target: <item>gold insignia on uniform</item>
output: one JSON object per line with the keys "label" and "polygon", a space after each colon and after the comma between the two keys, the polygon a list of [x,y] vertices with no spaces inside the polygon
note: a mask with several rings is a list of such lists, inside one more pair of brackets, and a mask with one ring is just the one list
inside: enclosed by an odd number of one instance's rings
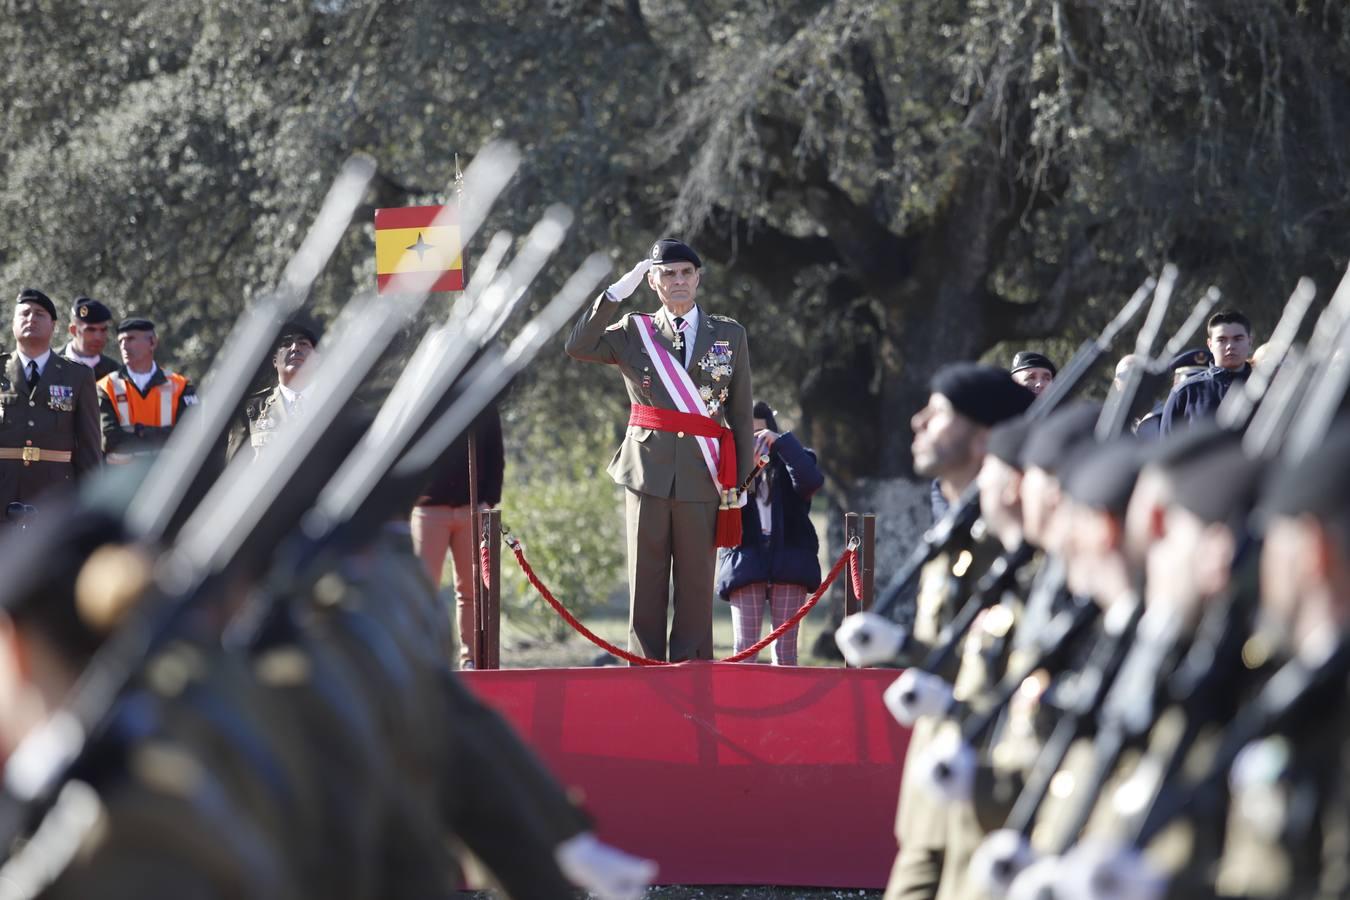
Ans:
{"label": "gold insignia on uniform", "polygon": [[958,578],[963,577],[974,562],[973,555],[969,550],[963,550],[958,556],[951,570],[953,575]]}
{"label": "gold insignia on uniform", "polygon": [[992,638],[1003,638],[1009,633],[1015,622],[1015,617],[1013,613],[1007,606],[1000,604],[988,609],[983,618],[983,631]]}

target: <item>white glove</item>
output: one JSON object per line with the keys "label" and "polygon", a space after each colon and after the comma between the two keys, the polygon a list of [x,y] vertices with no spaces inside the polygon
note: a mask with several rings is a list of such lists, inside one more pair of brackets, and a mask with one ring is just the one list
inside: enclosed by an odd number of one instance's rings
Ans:
{"label": "white glove", "polygon": [[918,759],[920,782],[926,790],[938,800],[953,802],[967,802],[972,796],[976,766],[976,759],[974,749],[962,741],[958,732],[952,731],[940,735]]}
{"label": "white glove", "polygon": [[1090,900],[1163,900],[1167,881],[1146,862],[1137,851],[1123,850],[1097,840],[1077,846],[1064,857],[1056,887],[1061,895]]}
{"label": "white glove", "polygon": [[653,262],[648,258],[644,258],[637,265],[609,287],[605,292],[608,299],[617,302],[624,300],[631,296],[644,279]]}
{"label": "white glove", "polygon": [[883,699],[888,709],[901,725],[910,727],[923,715],[942,715],[949,709],[953,701],[952,688],[939,677],[918,669],[911,668],[904,671],[884,692]]}
{"label": "white glove", "polygon": [[599,900],[640,900],[656,876],[658,867],[654,861],[635,857],[601,842],[591,832],[583,832],[557,846],[555,854],[560,870],[575,885],[591,892]]}
{"label": "white glove", "polygon": [[998,900],[1007,897],[1011,884],[1020,872],[1034,862],[1035,855],[1026,839],[1017,830],[1001,829],[988,835],[976,850],[971,859],[969,873],[975,887],[985,895]]}
{"label": "white glove", "polygon": [[846,617],[836,632],[835,640],[847,662],[857,668],[890,662],[896,658],[908,636],[907,630],[882,616],[869,612],[861,612]]}
{"label": "white glove", "polygon": [[1059,900],[1080,899],[1059,889],[1059,873],[1061,862],[1060,857],[1043,857],[1029,864],[1013,881],[1008,891],[1008,900],[1045,900],[1048,896]]}

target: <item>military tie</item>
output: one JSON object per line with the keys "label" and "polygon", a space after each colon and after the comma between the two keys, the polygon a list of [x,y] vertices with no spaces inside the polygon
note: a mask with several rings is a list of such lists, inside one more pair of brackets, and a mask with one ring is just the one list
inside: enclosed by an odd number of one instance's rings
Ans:
{"label": "military tie", "polygon": [[680,316],[676,316],[673,320],[674,329],[680,340],[681,361],[687,368],[690,348],[687,341],[683,338],[686,324],[684,317]]}
{"label": "military tie", "polygon": [[27,379],[28,386],[30,393],[35,387],[38,381],[39,377],[36,361],[30,360],[28,364]]}

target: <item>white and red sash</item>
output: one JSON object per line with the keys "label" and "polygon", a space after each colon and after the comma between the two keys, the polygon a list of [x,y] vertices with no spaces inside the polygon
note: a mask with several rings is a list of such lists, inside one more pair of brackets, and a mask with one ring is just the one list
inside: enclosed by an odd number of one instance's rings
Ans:
{"label": "white and red sash", "polygon": [[[636,315],[639,334],[649,355],[654,361],[658,376],[677,409],[683,413],[705,417],[709,422],[716,423],[709,414],[704,402],[687,370],[677,362],[671,353],[656,342],[652,318],[648,315]],[[695,438],[709,470],[710,475],[719,493],[726,488],[735,486],[735,471],[731,475],[731,483],[724,485],[719,477],[722,460],[720,434],[723,429],[718,425],[718,434],[711,436],[699,436]]]}

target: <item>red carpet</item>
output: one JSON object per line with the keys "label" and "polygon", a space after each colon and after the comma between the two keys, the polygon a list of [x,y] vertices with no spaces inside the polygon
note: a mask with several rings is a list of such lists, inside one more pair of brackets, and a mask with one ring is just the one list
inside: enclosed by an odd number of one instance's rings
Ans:
{"label": "red carpet", "polygon": [[887,713],[880,698],[896,671],[722,664],[688,664],[670,667],[507,670],[464,672],[470,686],[508,717],[568,787],[581,789],[603,840],[660,862],[662,884],[749,884],[883,888],[894,855],[893,820],[907,733]]}

